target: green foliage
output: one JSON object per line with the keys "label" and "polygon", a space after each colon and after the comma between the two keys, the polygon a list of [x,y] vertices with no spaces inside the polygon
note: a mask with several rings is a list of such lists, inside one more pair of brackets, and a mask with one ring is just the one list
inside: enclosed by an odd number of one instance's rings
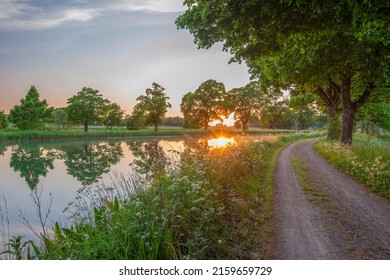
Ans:
{"label": "green foliage", "polygon": [[145,129],[146,127],[146,117],[142,114],[138,113],[134,113],[127,119],[126,124],[126,128],[129,130],[136,130]]}
{"label": "green foliage", "polygon": [[338,168],[360,180],[374,191],[387,198],[390,199],[390,154],[389,143],[379,144],[381,142],[370,139],[365,139],[361,136],[357,135],[357,139],[352,146],[347,146],[332,142],[319,142],[315,145],[315,149],[326,159],[332,164]]}
{"label": "green foliage", "polygon": [[288,129],[294,127],[294,121],[292,117],[293,113],[291,109],[288,107],[288,100],[270,99],[268,104],[263,108],[261,115],[260,122],[262,127],[271,128],[273,129],[280,128]]}
{"label": "green foliage", "polygon": [[389,46],[388,1],[292,1],[271,1],[265,0],[243,1],[232,1],[228,0],[214,1],[196,0],[183,2],[188,8],[176,21],[178,28],[188,29],[193,35],[198,46],[204,48],[208,48],[221,41],[225,51],[232,53],[232,61],[238,62],[245,61],[249,67],[252,74],[259,77],[264,84],[285,88],[297,86],[317,95],[319,100],[330,110],[335,111],[339,102],[343,105],[342,143],[351,144],[354,115],[361,106],[369,101],[377,102],[378,98],[382,99],[389,95],[388,83],[389,85],[388,71],[390,63]]}
{"label": "green foliage", "polygon": [[240,119],[243,130],[247,130],[247,126],[250,120],[255,114],[259,114],[259,112],[265,104],[265,100],[266,96],[262,90],[258,82],[249,82],[246,86],[239,88],[235,88],[229,91],[227,97],[228,103],[230,108],[234,111],[236,119]]}
{"label": "green foliage", "polygon": [[48,107],[48,104],[46,100],[40,100],[38,91],[36,90],[35,86],[32,85],[25,98],[20,100],[20,105],[16,105],[11,109],[10,114],[11,119],[13,124],[17,127],[22,130],[26,130],[43,129],[46,122],[51,122],[53,119],[53,107]]}
{"label": "green foliage", "polygon": [[0,129],[4,129],[7,128],[8,124],[8,119],[4,112],[5,111],[0,111]]}
{"label": "green foliage", "polygon": [[190,92],[184,95],[180,106],[186,122],[187,127],[192,127],[198,125],[202,125],[206,130],[208,127],[210,122],[217,119],[220,119],[222,115],[226,114],[228,110],[225,102],[226,92],[224,84],[211,79],[204,82],[196,89],[194,93]]}
{"label": "green foliage", "polygon": [[340,115],[337,115],[333,117],[333,118],[329,120],[328,125],[328,134],[327,139],[332,141],[333,140],[340,140],[341,136],[341,120]]}
{"label": "green foliage", "polygon": [[362,132],[370,134],[379,134],[384,131],[390,131],[390,103],[380,102],[381,103],[367,104],[361,108],[357,115],[356,119],[360,128]]}
{"label": "green foliage", "polygon": [[[52,236],[44,238],[44,248],[39,249],[34,243],[30,243],[34,253],[29,257],[41,259],[86,259],[128,259],[240,259],[263,258],[271,234],[265,225],[271,216],[272,195],[273,191],[272,177],[277,153],[280,148],[294,140],[315,135],[302,133],[284,137],[266,136],[259,142],[236,138],[237,144],[219,149],[207,147],[207,141],[203,142],[196,139],[187,139],[188,147],[173,160],[162,153],[162,149],[154,142],[149,143],[148,147],[136,145],[136,157],[145,174],[153,175],[148,179],[133,172],[129,177],[119,176],[110,184],[91,185],[80,190],[77,200],[69,210],[73,223],[68,227],[64,227],[55,222]],[[26,254],[19,250],[18,255],[25,258]],[[20,240],[19,245],[14,248],[20,248],[24,243]]]}
{"label": "green foliage", "polygon": [[66,109],[67,114],[70,121],[76,124],[84,124],[84,131],[87,132],[89,124],[96,122],[101,123],[105,119],[108,108],[109,102],[108,100],[103,98],[99,91],[91,88],[83,87],[82,90],[72,97],[68,99],[67,103],[68,105]]}
{"label": "green foliage", "polygon": [[29,260],[35,259],[35,256],[37,256],[39,252],[37,246],[31,241],[29,241],[23,242],[23,237],[21,236],[13,236],[5,246],[9,248],[8,249],[0,253],[0,255],[7,254],[12,255],[17,260],[21,260],[25,258]]}
{"label": "green foliage", "polygon": [[56,125],[57,129],[69,129],[72,125],[68,119],[66,108],[56,108],[53,113],[54,119],[54,124]]}
{"label": "green foliage", "polygon": [[184,127],[185,122],[183,118],[178,116],[174,117],[169,117],[165,118],[161,124],[161,125],[168,126],[180,127]]}
{"label": "green foliage", "polygon": [[104,121],[104,124],[108,126],[112,129],[113,126],[121,126],[123,117],[125,112],[121,108],[118,104],[114,103],[110,103],[112,104],[109,104],[107,109],[108,111]]}
{"label": "green foliage", "polygon": [[151,124],[155,127],[155,130],[157,130],[159,125],[161,124],[164,119],[166,113],[168,108],[171,108],[171,104],[168,102],[169,98],[165,93],[165,89],[157,83],[153,82],[151,90],[149,87],[146,91],[146,95],[142,95],[137,98],[138,102],[134,108],[133,114],[138,116],[142,115],[145,116],[146,125]]}

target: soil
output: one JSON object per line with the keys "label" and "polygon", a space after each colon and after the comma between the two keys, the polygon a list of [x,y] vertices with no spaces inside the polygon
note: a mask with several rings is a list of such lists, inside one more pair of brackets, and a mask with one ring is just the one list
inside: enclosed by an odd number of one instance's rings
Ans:
{"label": "soil", "polygon": [[[390,206],[389,201],[373,193],[365,186],[349,176],[330,165],[313,150],[315,140],[295,142],[284,149],[279,155],[275,172],[274,219],[276,236],[276,258],[281,259],[309,260],[316,259],[390,259]],[[309,193],[302,190],[290,161],[291,156],[299,158],[308,176],[308,184],[314,192]],[[320,199],[313,199],[313,193],[321,194]]]}

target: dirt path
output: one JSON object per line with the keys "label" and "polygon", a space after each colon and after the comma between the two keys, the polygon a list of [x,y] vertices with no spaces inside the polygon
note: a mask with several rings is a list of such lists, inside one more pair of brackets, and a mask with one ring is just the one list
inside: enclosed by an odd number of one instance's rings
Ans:
{"label": "dirt path", "polygon": [[[274,212],[276,226],[278,249],[278,258],[283,259],[390,259],[390,205],[388,201],[368,191],[366,187],[352,178],[337,170],[320,157],[313,149],[314,141],[301,141],[294,143],[282,150],[278,158],[275,174],[276,186]],[[313,200],[310,194],[302,190],[290,161],[291,155],[301,160],[303,168],[307,170],[309,187],[321,194],[321,199]]]}

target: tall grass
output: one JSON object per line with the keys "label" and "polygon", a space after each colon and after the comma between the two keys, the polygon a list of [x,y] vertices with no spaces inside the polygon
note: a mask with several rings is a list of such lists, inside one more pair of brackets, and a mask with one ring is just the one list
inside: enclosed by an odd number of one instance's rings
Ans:
{"label": "tall grass", "polygon": [[[138,169],[146,171],[143,175],[132,171],[128,176],[118,175],[113,178],[112,182],[90,186],[83,189],[78,197],[68,210],[71,219],[68,225],[54,224],[52,234],[45,236],[41,247],[30,243],[37,259],[258,259],[266,257],[265,248],[272,235],[272,229],[266,226],[272,214],[273,172],[277,153],[283,146],[298,139],[319,136],[305,133],[285,136],[268,136],[259,141],[254,141],[238,137],[235,144],[219,149],[209,148],[205,142],[193,139],[187,139],[188,146],[172,160],[159,152],[158,148],[149,147],[142,152],[150,154],[139,157],[150,165],[158,168]],[[159,168],[165,162],[165,168]]]}
{"label": "tall grass", "polygon": [[369,187],[374,191],[388,199],[390,199],[390,142],[383,139],[362,134],[356,134],[354,137],[354,141],[351,147],[342,145],[335,142],[320,142],[316,143],[315,148],[321,155],[337,168],[351,175]]}

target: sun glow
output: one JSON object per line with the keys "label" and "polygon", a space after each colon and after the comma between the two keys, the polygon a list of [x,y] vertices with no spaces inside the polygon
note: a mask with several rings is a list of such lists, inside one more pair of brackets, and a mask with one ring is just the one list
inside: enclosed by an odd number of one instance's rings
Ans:
{"label": "sun glow", "polygon": [[209,123],[210,126],[216,126],[220,125],[228,127],[230,127],[234,126],[235,120],[236,122],[234,113],[233,111],[227,118],[223,115],[222,115],[219,117],[223,120],[222,121],[218,120],[215,120]]}
{"label": "sun glow", "polygon": [[234,138],[218,137],[220,138],[216,138],[210,139],[208,141],[208,146],[212,148],[224,148],[235,143],[235,142]]}

